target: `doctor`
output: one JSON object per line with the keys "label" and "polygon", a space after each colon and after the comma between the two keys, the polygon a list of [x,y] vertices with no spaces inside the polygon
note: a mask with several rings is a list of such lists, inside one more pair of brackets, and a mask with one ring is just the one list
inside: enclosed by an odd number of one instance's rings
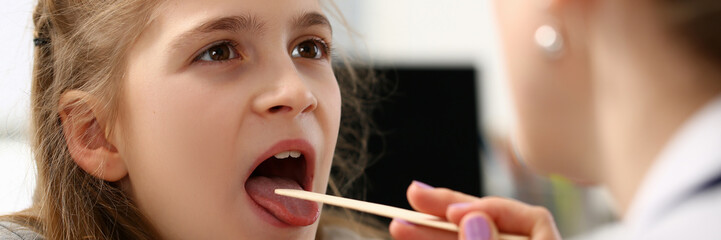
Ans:
{"label": "doctor", "polygon": [[[721,0],[500,0],[495,2],[503,39],[509,79],[518,120],[515,145],[528,166],[542,174],[557,173],[584,184],[599,184],[608,188],[615,200],[623,223],[606,239],[721,239]],[[408,188],[408,198],[412,206],[419,211],[445,217],[462,227],[458,235],[393,220],[389,228],[396,239],[496,239],[499,232],[529,236],[533,239],[561,239],[548,210],[512,200],[497,198],[478,198],[416,182]]]}

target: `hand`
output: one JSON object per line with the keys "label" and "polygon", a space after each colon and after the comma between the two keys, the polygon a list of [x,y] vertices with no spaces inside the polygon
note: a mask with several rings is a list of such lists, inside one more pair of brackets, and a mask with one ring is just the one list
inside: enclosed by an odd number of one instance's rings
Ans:
{"label": "hand", "polygon": [[524,236],[528,236],[530,240],[552,240],[561,239],[550,212],[542,207],[531,206],[519,201],[495,197],[489,197],[479,198],[443,188],[434,188],[422,183],[414,181],[408,189],[407,197],[412,207],[418,211],[444,218],[460,227],[459,232],[457,233],[415,225],[399,219],[394,219],[389,226],[391,235],[397,240],[414,239],[426,239],[433,240],[450,239],[477,240],[499,239],[499,232],[504,233]]}

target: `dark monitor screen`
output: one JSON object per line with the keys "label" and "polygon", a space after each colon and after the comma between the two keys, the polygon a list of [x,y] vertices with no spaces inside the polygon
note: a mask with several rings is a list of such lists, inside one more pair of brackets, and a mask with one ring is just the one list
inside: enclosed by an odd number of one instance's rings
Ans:
{"label": "dark monitor screen", "polygon": [[411,209],[406,197],[406,189],[412,180],[418,180],[437,187],[445,187],[478,196],[481,192],[480,159],[479,155],[480,139],[476,99],[476,71],[472,68],[379,68],[376,72],[392,85],[393,91],[386,94],[386,98],[373,113],[373,118],[383,137],[373,137],[370,142],[370,152],[378,158],[366,171],[367,201]]}

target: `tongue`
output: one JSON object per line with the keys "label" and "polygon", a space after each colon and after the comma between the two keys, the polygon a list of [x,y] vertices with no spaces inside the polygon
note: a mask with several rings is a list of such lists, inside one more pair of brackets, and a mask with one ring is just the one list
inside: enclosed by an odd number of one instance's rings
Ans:
{"label": "tongue", "polygon": [[264,208],[278,219],[290,225],[299,226],[306,226],[315,222],[319,215],[318,203],[277,195],[273,191],[280,188],[287,189],[294,189],[303,190],[297,182],[287,178],[277,177],[254,176],[248,179],[245,186],[248,193],[253,200]]}

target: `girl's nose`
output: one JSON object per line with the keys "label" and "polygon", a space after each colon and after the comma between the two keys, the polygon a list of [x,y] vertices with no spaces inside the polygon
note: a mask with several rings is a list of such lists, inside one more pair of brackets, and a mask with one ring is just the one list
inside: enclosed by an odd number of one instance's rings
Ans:
{"label": "girl's nose", "polygon": [[295,69],[279,75],[278,81],[269,81],[271,85],[260,93],[253,101],[252,108],[254,112],[263,116],[283,115],[285,116],[294,117],[304,113],[308,113],[313,111],[317,108],[318,102],[316,97],[309,88],[304,79],[302,79],[298,72]]}

